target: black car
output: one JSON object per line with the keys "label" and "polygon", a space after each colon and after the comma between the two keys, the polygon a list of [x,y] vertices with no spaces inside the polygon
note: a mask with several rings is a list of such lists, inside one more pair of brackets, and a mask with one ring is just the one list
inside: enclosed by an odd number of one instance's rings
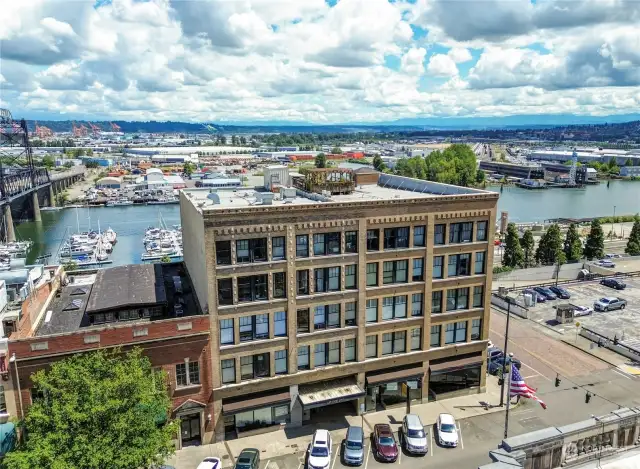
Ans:
{"label": "black car", "polygon": [[559,286],[552,286],[548,288],[559,298],[564,299],[570,299],[571,297],[570,293],[564,288]]}
{"label": "black car", "polygon": [[250,448],[246,448],[242,450],[237,459],[234,469],[258,469],[260,465],[260,452],[258,449]]}
{"label": "black car", "polygon": [[550,289],[546,287],[534,287],[533,290],[537,292],[539,296],[543,296],[546,300],[552,301],[557,299],[558,298],[554,292]]}
{"label": "black car", "polygon": [[601,280],[600,284],[618,290],[623,290],[626,288],[626,284],[623,282],[617,279],[613,278],[606,278]]}

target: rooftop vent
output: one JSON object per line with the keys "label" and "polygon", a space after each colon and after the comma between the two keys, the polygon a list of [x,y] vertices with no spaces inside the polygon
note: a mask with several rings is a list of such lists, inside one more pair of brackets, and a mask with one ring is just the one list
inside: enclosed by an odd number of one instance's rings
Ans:
{"label": "rooftop vent", "polygon": [[213,204],[217,204],[219,205],[221,203],[220,198],[218,194],[214,192],[210,192],[207,196],[207,200],[208,198],[212,203]]}
{"label": "rooftop vent", "polygon": [[273,193],[268,193],[264,192],[266,193],[256,193],[256,200],[257,202],[262,204],[263,205],[273,205],[274,195]]}
{"label": "rooftop vent", "polygon": [[83,295],[88,293],[88,289],[86,288],[78,287],[80,288],[76,288],[69,294],[72,296]]}
{"label": "rooftop vent", "polygon": [[79,310],[83,304],[82,300],[78,299],[73,299],[68,305],[63,308],[63,311],[72,311]]}

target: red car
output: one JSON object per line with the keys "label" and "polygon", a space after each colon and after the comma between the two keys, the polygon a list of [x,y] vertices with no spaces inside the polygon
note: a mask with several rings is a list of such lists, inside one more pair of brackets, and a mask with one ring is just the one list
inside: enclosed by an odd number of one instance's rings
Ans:
{"label": "red car", "polygon": [[394,434],[391,428],[388,424],[374,424],[373,438],[373,442],[375,449],[375,455],[378,460],[382,461],[395,462],[398,456],[398,446],[395,439]]}

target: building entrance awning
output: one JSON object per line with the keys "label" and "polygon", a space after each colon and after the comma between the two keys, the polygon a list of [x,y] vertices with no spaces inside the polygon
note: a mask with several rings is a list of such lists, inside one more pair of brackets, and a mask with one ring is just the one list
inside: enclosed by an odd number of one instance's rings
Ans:
{"label": "building entrance awning", "polygon": [[283,392],[280,393],[265,395],[251,399],[239,400],[235,402],[227,403],[223,403],[223,415],[231,415],[246,411],[264,407],[272,406],[276,404],[289,403],[290,401],[290,392]]}
{"label": "building entrance awning", "polygon": [[405,380],[422,379],[424,374],[424,370],[422,366],[415,367],[401,370],[390,371],[385,373],[380,373],[373,375],[367,375],[366,379],[368,385],[381,385],[387,383]]}
{"label": "building entrance awning", "polygon": [[361,389],[353,378],[346,378],[336,380],[326,381],[299,386],[299,398],[305,410],[348,401],[365,396],[365,391]]}
{"label": "building entrance awning", "polygon": [[462,358],[455,359],[451,359],[437,363],[430,364],[429,369],[430,367],[431,374],[435,374],[459,369],[468,368],[475,366],[481,366],[483,362],[482,355],[476,355],[474,356],[469,356]]}

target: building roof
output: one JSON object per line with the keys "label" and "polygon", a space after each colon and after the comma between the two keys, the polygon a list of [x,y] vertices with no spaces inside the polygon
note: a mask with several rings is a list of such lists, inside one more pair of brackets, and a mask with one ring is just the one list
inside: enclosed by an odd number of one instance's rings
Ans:
{"label": "building roof", "polygon": [[157,173],[162,174],[162,170],[158,168],[148,168],[146,171],[147,176],[149,174]]}
{"label": "building roof", "polygon": [[86,313],[93,313],[122,307],[128,305],[145,305],[163,303],[167,300],[161,265],[157,264],[132,264],[98,271],[92,293],[86,306]]}
{"label": "building roof", "polygon": [[104,184],[120,184],[121,182],[121,178],[117,177],[109,176],[102,178],[97,181],[96,182],[97,185]]}

